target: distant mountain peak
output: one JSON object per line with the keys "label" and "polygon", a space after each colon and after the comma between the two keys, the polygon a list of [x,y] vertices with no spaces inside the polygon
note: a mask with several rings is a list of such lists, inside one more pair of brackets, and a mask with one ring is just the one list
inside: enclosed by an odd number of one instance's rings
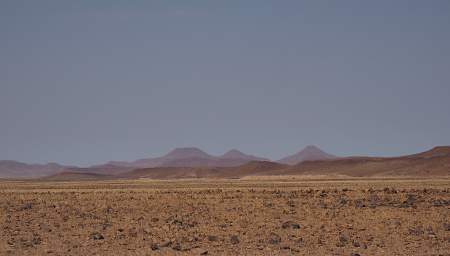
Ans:
{"label": "distant mountain peak", "polygon": [[223,153],[222,158],[243,158],[247,157],[247,155],[236,149],[231,149],[233,150],[230,150],[224,154]]}
{"label": "distant mountain peak", "polygon": [[179,147],[181,148],[176,148],[171,151],[163,157],[170,158],[208,158],[212,157],[212,156],[201,150],[197,148],[193,147]]}
{"label": "distant mountain peak", "polygon": [[305,161],[323,160],[336,158],[336,156],[327,153],[322,150],[316,146],[314,145],[308,145],[297,153],[281,159],[277,161],[280,163],[293,165]]}
{"label": "distant mountain peak", "polygon": [[298,153],[321,153],[328,154],[322,150],[321,149],[314,145],[308,145],[300,151]]}
{"label": "distant mountain peak", "polygon": [[269,161],[269,159],[255,156],[253,155],[246,154],[236,149],[232,149],[227,152],[223,155],[219,157],[222,159],[238,159],[252,161]]}
{"label": "distant mountain peak", "polygon": [[312,145],[308,145],[302,150],[320,150],[320,148],[316,147],[318,146]]}

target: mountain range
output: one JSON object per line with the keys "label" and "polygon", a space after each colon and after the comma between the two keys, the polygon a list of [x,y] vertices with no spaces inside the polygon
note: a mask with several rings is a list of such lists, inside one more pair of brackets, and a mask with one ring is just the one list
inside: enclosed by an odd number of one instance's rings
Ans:
{"label": "mountain range", "polygon": [[188,147],[184,148],[176,148],[165,155],[161,157],[141,159],[131,162],[120,162],[114,161],[106,163],[109,165],[138,168],[153,167],[159,167],[163,166],[168,167],[189,167],[212,166],[219,167],[236,166],[241,165],[250,161],[269,161],[268,159],[251,155],[245,154],[235,149],[230,150],[221,156],[214,156],[194,147]]}
{"label": "mountain range", "polygon": [[[28,164],[15,161],[0,161],[0,178],[33,178],[54,175],[63,172],[71,172],[94,173],[109,175],[116,175],[140,168],[169,167],[234,167],[242,165],[252,161],[270,161],[269,159],[252,155],[246,154],[236,149],[232,149],[220,156],[214,156],[194,147],[185,147],[181,148],[177,148],[160,157],[139,159],[134,161],[111,161],[104,164],[96,165],[85,168],[73,166],[66,166],[53,163],[45,164]],[[330,155],[313,146],[309,146],[289,158],[288,164],[295,164],[307,160],[328,159]]]}
{"label": "mountain range", "polygon": [[37,178],[49,180],[80,180],[123,179],[149,178],[156,179],[195,178],[240,178],[248,176],[295,175],[329,175],[334,176],[339,175],[357,177],[380,176],[450,176],[450,146],[442,146],[417,154],[395,157],[366,157],[362,156],[350,157],[337,157],[327,153],[314,146],[308,146],[295,154],[273,162],[265,158],[245,154],[235,149],[231,150],[220,156],[213,156],[197,148],[177,148],[161,157],[141,159],[129,162],[112,161],[105,164],[83,168],[72,166],[65,166],[53,163],[43,165],[22,163],[13,161],[0,161],[0,178]]}

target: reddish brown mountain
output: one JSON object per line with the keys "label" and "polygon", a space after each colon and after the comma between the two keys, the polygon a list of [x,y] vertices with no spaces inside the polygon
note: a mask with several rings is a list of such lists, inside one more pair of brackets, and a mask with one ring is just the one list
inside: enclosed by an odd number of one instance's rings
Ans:
{"label": "reddish brown mountain", "polygon": [[337,157],[335,156],[327,153],[323,151],[317,147],[312,145],[309,145],[302,150],[295,154],[281,159],[276,162],[278,162],[284,164],[293,165],[306,161],[323,160],[330,159],[334,159]]}
{"label": "reddish brown mountain", "polygon": [[330,160],[312,161],[306,161],[290,167],[277,173],[283,175],[343,175],[360,177],[375,176],[420,176],[424,177],[431,176],[450,176],[450,147],[436,147],[428,151],[417,154],[397,157],[353,157],[339,158]]}
{"label": "reddish brown mountain", "polygon": [[140,178],[163,179],[195,178],[238,178],[240,177],[257,175],[263,173],[273,173],[288,167],[287,165],[266,161],[252,161],[240,166],[230,167],[161,167],[137,169],[120,176],[123,178]]}

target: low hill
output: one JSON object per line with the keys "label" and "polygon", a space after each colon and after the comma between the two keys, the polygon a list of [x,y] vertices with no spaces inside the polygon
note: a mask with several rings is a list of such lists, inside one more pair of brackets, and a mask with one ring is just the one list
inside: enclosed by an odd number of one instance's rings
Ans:
{"label": "low hill", "polygon": [[89,173],[69,172],[63,172],[54,175],[42,178],[41,179],[41,180],[50,181],[67,181],[94,180],[98,180],[113,179],[116,177],[111,175],[106,175],[95,173]]}
{"label": "low hill", "polygon": [[41,164],[28,164],[20,162],[8,160],[0,160],[0,178],[37,178],[52,175],[61,172],[65,171],[69,167],[61,165],[55,163]]}
{"label": "low hill", "polygon": [[282,171],[281,174],[288,175],[317,175],[338,174],[358,177],[377,176],[450,176],[450,147],[437,147],[433,149],[422,153],[407,156],[382,158],[378,157],[351,157],[336,159],[316,161],[306,161],[290,167]]}
{"label": "low hill", "polygon": [[289,166],[278,163],[267,161],[253,161],[243,165],[235,167],[221,169],[217,176],[223,178],[241,177],[248,176],[252,176],[267,173],[272,173],[276,174],[280,170],[287,168]]}
{"label": "low hill", "polygon": [[121,175],[122,178],[145,178],[162,179],[185,178],[237,178],[252,175],[257,175],[258,173],[269,172],[278,170],[288,167],[285,165],[267,161],[253,161],[240,166],[230,167],[159,167],[153,168],[137,169],[125,174]]}
{"label": "low hill", "polygon": [[101,165],[93,167],[89,167],[85,168],[77,167],[66,168],[65,172],[78,173],[93,173],[105,175],[118,175],[132,171],[132,170],[136,168],[129,167],[117,166],[108,164],[106,165]]}
{"label": "low hill", "polygon": [[119,176],[120,178],[135,179],[143,178],[156,179],[169,179],[192,178],[203,178],[214,177],[217,170],[216,168],[200,167],[156,167],[152,168],[137,169]]}
{"label": "low hill", "polygon": [[404,157],[413,158],[425,158],[444,157],[450,157],[450,146],[439,146],[432,148],[433,149],[420,153],[406,156]]}

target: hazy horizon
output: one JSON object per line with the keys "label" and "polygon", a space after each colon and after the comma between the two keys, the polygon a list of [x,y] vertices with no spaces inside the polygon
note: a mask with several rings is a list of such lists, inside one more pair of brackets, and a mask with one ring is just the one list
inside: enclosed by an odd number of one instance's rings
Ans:
{"label": "hazy horizon", "polygon": [[246,153],[276,160],[312,144],[331,154],[340,155],[396,156],[420,152],[439,145],[450,145],[450,14],[450,1],[442,1],[294,1],[225,1],[221,2],[193,1],[76,1],[29,1],[8,0],[0,2],[0,109],[0,160],[15,160],[30,163],[54,162],[85,166],[116,160],[134,160],[140,158],[160,156],[177,147],[196,147],[217,156],[234,148]]}

